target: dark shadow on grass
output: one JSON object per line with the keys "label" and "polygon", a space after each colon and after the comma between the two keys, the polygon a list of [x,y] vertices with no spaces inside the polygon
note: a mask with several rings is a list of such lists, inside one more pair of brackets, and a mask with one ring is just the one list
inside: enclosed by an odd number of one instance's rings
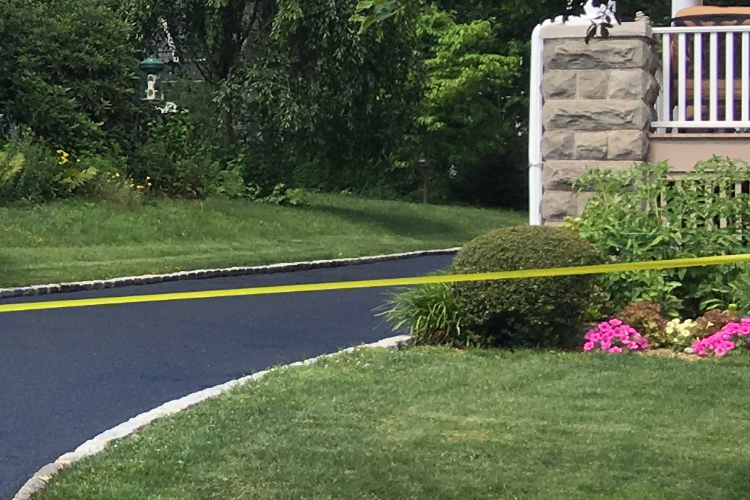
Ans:
{"label": "dark shadow on grass", "polygon": [[[738,456],[736,461],[708,461],[704,463],[695,462],[695,474],[701,474],[706,482],[706,491],[703,493],[709,495],[715,500],[747,500],[750,496],[750,463],[747,458]],[[721,438],[717,435],[717,446],[721,446]]]}
{"label": "dark shadow on grass", "polygon": [[368,226],[380,228],[399,236],[433,235],[437,238],[454,237],[467,241],[475,237],[476,233],[470,227],[424,219],[414,215],[400,214],[389,212],[375,212],[371,210],[359,210],[347,208],[328,206],[314,206],[309,209],[316,212],[332,215],[345,220]]}
{"label": "dark shadow on grass", "polygon": [[10,287],[18,283],[20,283],[25,276],[22,271],[24,271],[18,266],[13,264],[13,261],[6,256],[0,256],[0,288]]}

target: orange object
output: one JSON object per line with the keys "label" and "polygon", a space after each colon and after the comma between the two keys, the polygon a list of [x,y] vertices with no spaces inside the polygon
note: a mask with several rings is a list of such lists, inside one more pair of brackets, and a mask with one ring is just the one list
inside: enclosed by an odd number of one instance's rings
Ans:
{"label": "orange object", "polygon": [[677,12],[673,21],[676,26],[702,26],[729,25],[750,24],[750,7],[729,7],[707,6],[695,6],[682,9]]}

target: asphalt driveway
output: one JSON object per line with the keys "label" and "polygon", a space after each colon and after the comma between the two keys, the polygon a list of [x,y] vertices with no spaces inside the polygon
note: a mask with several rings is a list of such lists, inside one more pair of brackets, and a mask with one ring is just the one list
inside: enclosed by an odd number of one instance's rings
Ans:
{"label": "asphalt driveway", "polygon": [[[383,289],[353,290],[119,305],[0,314],[0,499],[10,498],[36,470],[101,432],[169,400],[279,364],[293,362],[357,344],[376,341],[392,334],[373,312],[393,290]],[[319,282],[418,276],[449,267],[451,256],[438,255],[394,261],[267,275],[185,281],[35,297],[0,300],[2,303],[190,291]]]}

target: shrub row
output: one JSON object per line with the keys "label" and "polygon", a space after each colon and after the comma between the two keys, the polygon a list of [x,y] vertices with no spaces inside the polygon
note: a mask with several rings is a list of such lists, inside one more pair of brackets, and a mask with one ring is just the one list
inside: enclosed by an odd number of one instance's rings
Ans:
{"label": "shrub row", "polygon": [[[722,338],[701,348],[722,350],[728,346],[725,329],[750,313],[750,268],[746,265],[728,265],[711,267],[564,277],[462,282],[451,285],[430,285],[395,296],[387,316],[396,327],[407,325],[417,342],[449,344],[460,347],[471,345],[510,347],[579,347],[584,322],[613,318],[617,325],[606,324],[605,329],[623,329],[620,336],[629,338],[625,345],[640,346],[641,337],[654,347],[688,348],[703,338]],[[454,258],[450,273],[468,273],[590,265],[603,262],[630,262],[745,253],[750,219],[750,195],[735,188],[750,181],[750,165],[717,157],[696,165],[694,172],[675,179],[667,163],[634,165],[631,169],[619,172],[591,170],[578,181],[577,188],[594,192],[580,219],[569,220],[565,228],[521,227],[499,229],[479,237],[465,245]],[[697,320],[679,320],[680,316]]]}
{"label": "shrub row", "polygon": [[306,192],[301,189],[292,189],[280,182],[265,187],[245,180],[242,158],[222,162],[211,150],[194,147],[190,138],[190,126],[178,116],[164,119],[161,126],[156,126],[154,140],[143,145],[129,164],[124,157],[115,155],[93,154],[76,155],[61,149],[54,151],[30,134],[22,131],[21,138],[0,143],[0,203],[41,203],[55,199],[80,197],[123,204],[140,203],[148,196],[162,196],[200,199],[210,195],[249,199],[278,204],[301,205],[306,203]]}

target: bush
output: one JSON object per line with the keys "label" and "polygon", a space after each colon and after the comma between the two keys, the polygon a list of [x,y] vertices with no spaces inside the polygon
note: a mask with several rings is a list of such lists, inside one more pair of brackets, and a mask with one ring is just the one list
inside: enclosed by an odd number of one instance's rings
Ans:
{"label": "bush", "polygon": [[399,330],[408,325],[408,332],[416,345],[450,345],[456,347],[465,347],[470,344],[470,339],[466,335],[466,330],[462,329],[462,322],[459,307],[450,284],[446,283],[435,283],[412,288],[395,294],[385,305],[385,310],[382,314],[394,330]]}
{"label": "bush", "polygon": [[616,316],[625,323],[632,326],[651,341],[651,345],[657,347],[665,345],[667,341],[665,334],[665,328],[668,321],[661,316],[661,305],[646,301],[637,301],[629,304],[619,312]]}
{"label": "bush", "polygon": [[[581,336],[584,314],[594,292],[594,279],[591,275],[557,277],[468,282],[454,284],[454,291],[465,320],[465,328],[477,335],[482,344],[490,346],[515,347],[574,347]],[[453,261],[452,273],[468,273],[601,264],[602,259],[593,246],[572,231],[542,226],[520,226],[494,230],[471,241],[460,250]]]}
{"label": "bush", "polygon": [[150,176],[154,192],[171,197],[180,197],[192,199],[204,198],[213,193],[220,181],[219,174],[222,168],[210,148],[203,144],[195,132],[195,124],[190,113],[183,110],[174,113],[166,113],[151,122],[149,139],[138,151],[129,172],[132,178],[140,181]]}
{"label": "bush", "polygon": [[[592,170],[584,174],[575,185],[580,190],[593,191],[593,196],[576,225],[581,235],[594,243],[601,253],[619,262],[646,261],[745,253],[747,234],[746,222],[750,217],[750,200],[747,193],[736,193],[735,186],[750,179],[750,165],[718,156],[709,160],[697,163],[693,172],[674,177],[668,164],[664,162],[654,165],[643,163],[623,171]],[[729,304],[736,298],[743,298],[738,289],[741,265],[725,265],[652,271],[604,274],[599,281],[617,307],[639,300],[658,302],[669,315],[695,317],[704,310]]]}
{"label": "bush", "polygon": [[697,335],[703,337],[708,337],[722,330],[727,324],[740,321],[740,313],[733,311],[725,311],[714,309],[707,312],[696,320],[698,327]]}
{"label": "bush", "polygon": [[31,135],[24,134],[21,139],[7,142],[2,148],[0,156],[0,202],[5,203],[13,202],[40,203],[54,199],[69,197],[83,193],[96,177],[98,172],[93,166],[86,166],[72,157],[65,150],[59,150],[55,153]]}
{"label": "bush", "polygon": [[727,304],[726,302],[717,301],[719,307],[730,307],[737,310],[744,318],[750,316],[750,265],[745,263],[741,264],[737,264],[738,271],[734,279],[729,285],[730,291],[731,303]]}
{"label": "bush", "polygon": [[120,17],[111,3],[97,0],[0,0],[0,75],[0,110],[15,122],[28,127],[53,149],[63,148],[72,154],[130,149],[140,106],[136,94],[139,80],[135,47],[131,43],[135,27]]}

